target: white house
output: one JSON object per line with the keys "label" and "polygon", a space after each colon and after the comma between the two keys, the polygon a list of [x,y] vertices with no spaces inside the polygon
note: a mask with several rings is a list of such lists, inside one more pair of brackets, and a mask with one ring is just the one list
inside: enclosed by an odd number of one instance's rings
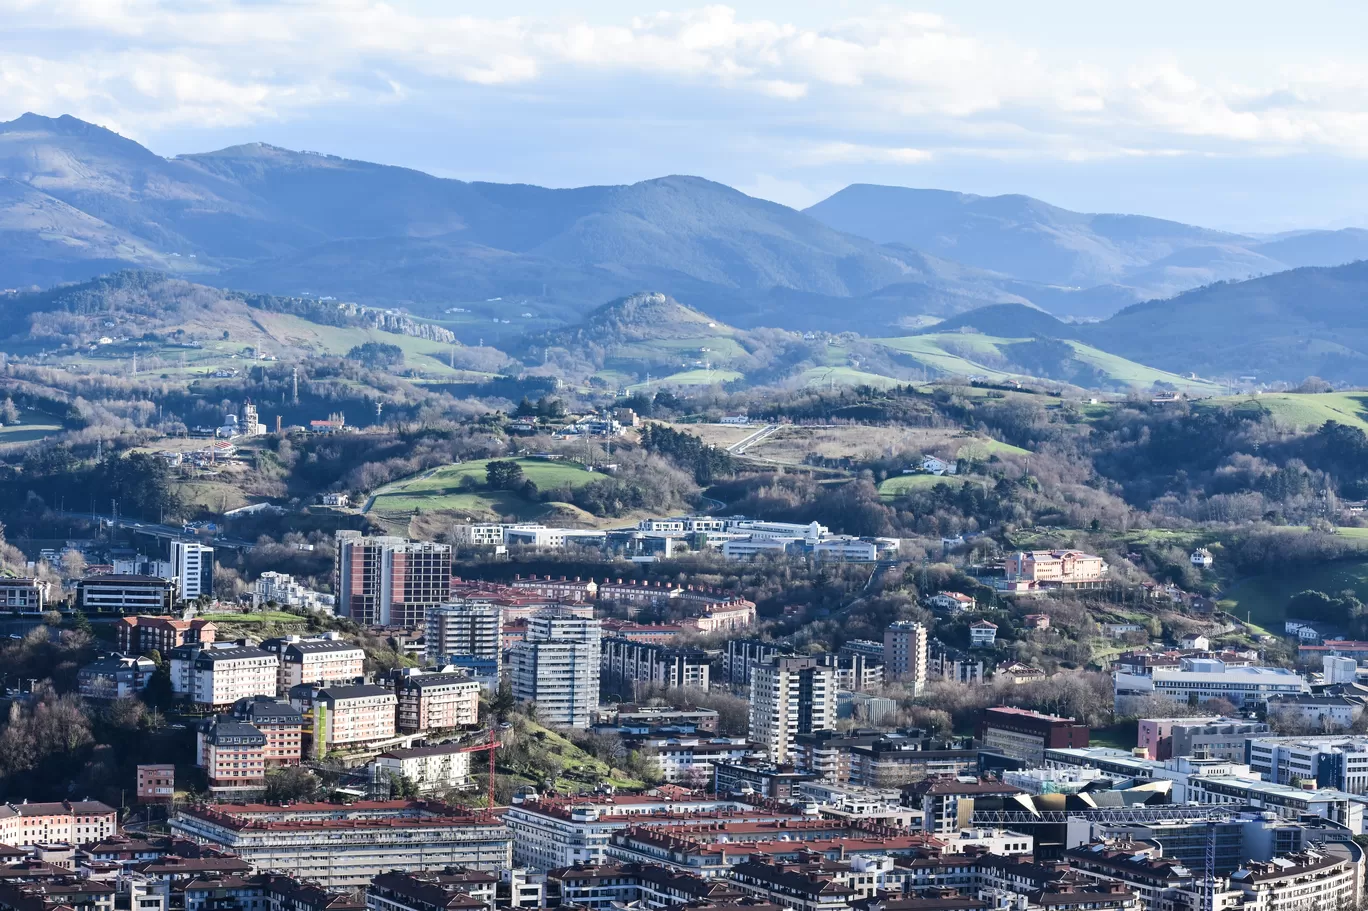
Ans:
{"label": "white house", "polygon": [[997,629],[997,625],[985,620],[980,620],[970,626],[971,647],[991,647],[995,645]]}
{"label": "white house", "polygon": [[976,600],[971,596],[958,592],[947,591],[934,594],[925,599],[928,606],[934,609],[940,609],[952,612],[963,611],[973,611],[976,607]]}
{"label": "white house", "polygon": [[739,415],[730,415],[724,416],[720,419],[720,423],[734,425],[745,425],[749,423],[749,417],[744,414]]}
{"label": "white house", "polygon": [[1206,651],[1210,649],[1210,642],[1207,637],[1199,634],[1189,634],[1182,637],[1179,641],[1180,648],[1186,650],[1195,650]]}
{"label": "white house", "polygon": [[928,473],[939,476],[944,475],[953,475],[957,473],[957,463],[954,461],[946,461],[933,456],[923,456],[920,467],[922,472]]}
{"label": "white house", "polygon": [[1205,548],[1198,548],[1190,554],[1190,561],[1193,566],[1201,568],[1210,568],[1213,564],[1213,557],[1210,551]]}

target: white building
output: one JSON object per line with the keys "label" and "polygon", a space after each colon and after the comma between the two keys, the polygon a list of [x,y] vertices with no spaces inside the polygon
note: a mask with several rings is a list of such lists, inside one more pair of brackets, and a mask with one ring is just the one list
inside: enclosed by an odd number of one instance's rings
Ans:
{"label": "white building", "polygon": [[1357,794],[1368,794],[1368,735],[1329,735],[1304,737],[1255,737],[1248,740],[1248,761],[1252,770],[1261,774],[1269,781],[1282,784],[1312,783]]}
{"label": "white building", "polygon": [[389,751],[379,755],[371,764],[372,781],[378,785],[387,785],[391,780],[402,777],[412,781],[420,791],[427,793],[444,793],[451,790],[465,790],[472,786],[470,775],[472,753],[466,748],[454,743]]}
{"label": "white building", "polygon": [[597,620],[556,613],[529,617],[526,640],[514,645],[509,653],[509,673],[515,700],[525,703],[534,703],[540,723],[587,728],[599,700],[601,624]]}
{"label": "white building", "polygon": [[1337,656],[1326,656],[1323,660],[1322,668],[1325,684],[1344,684],[1356,682],[1358,671],[1357,659]]}
{"label": "white building", "polygon": [[1126,711],[1132,698],[1156,695],[1194,706],[1213,699],[1228,700],[1240,709],[1262,708],[1269,699],[1310,692],[1307,680],[1289,669],[1265,667],[1229,667],[1222,660],[1211,658],[1184,658],[1178,668],[1156,667],[1149,676],[1116,672],[1114,684],[1117,711]]}
{"label": "white building", "polygon": [[996,641],[997,625],[985,620],[980,620],[970,625],[970,633],[971,647],[993,647]]}
{"label": "white building", "polygon": [[746,738],[722,738],[672,737],[668,738],[650,738],[642,742],[641,751],[646,758],[655,762],[665,782],[695,787],[705,786],[712,782],[714,762],[740,762],[755,754]]}
{"label": "white building", "polygon": [[213,576],[214,554],[213,548],[195,542],[174,540],[170,544],[171,556],[171,567],[181,598],[186,601],[195,600],[202,595],[213,596]]}
{"label": "white building", "polygon": [[202,708],[214,710],[226,709],[239,700],[260,695],[273,696],[277,693],[279,660],[275,654],[240,642],[214,642],[206,646],[184,645],[168,652],[173,693]]}
{"label": "white building", "polygon": [[756,667],[752,673],[748,739],[763,748],[772,763],[792,762],[796,735],[835,728],[836,718],[836,668],[824,665],[810,657],[777,657]]}
{"label": "white building", "polygon": [[862,540],[854,536],[843,535],[824,538],[813,545],[813,554],[820,559],[831,559],[850,562],[875,562],[879,556],[879,549],[876,543]]}
{"label": "white building", "polygon": [[335,599],[333,595],[314,591],[299,583],[290,574],[268,571],[261,574],[253,585],[253,601],[258,606],[273,602],[278,605],[331,612],[335,606]]}
{"label": "white building", "polygon": [[31,802],[0,804],[0,844],[12,846],[29,846],[41,844],[81,845],[110,838],[118,832],[117,810],[98,801],[62,801],[58,802]]}
{"label": "white building", "polygon": [[929,661],[929,635],[925,625],[913,621],[896,621],[885,630],[883,657],[886,669],[885,675],[890,681],[908,683],[915,694],[919,694],[925,687],[928,675]]}
{"label": "white building", "polygon": [[295,635],[267,640],[261,646],[279,657],[278,691],[281,696],[288,695],[290,688],[302,684],[322,685],[353,682],[364,675],[365,652],[359,645],[345,640],[338,632],[328,632],[317,638],[305,638]]}
{"label": "white building", "polygon": [[606,533],[602,531],[567,528],[549,528],[542,526],[505,526],[504,539],[507,546],[520,546],[538,549],[562,549],[569,545],[602,545],[606,539]]}
{"label": "white building", "polygon": [[1205,548],[1197,548],[1190,554],[1190,561],[1191,565],[1201,568],[1209,568],[1214,564],[1213,556],[1209,550]]}
{"label": "white building", "polygon": [[976,600],[971,596],[960,592],[944,591],[929,596],[925,600],[928,607],[952,612],[973,611],[976,607]]}

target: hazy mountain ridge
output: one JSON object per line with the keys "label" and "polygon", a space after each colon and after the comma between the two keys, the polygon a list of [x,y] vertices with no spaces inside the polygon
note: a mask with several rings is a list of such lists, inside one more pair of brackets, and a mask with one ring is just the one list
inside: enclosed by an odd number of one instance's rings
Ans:
{"label": "hazy mountain ridge", "polygon": [[1216,281],[1237,280],[1308,265],[1337,265],[1368,257],[1368,230],[1310,231],[1270,239],[1223,232],[1145,216],[1078,213],[1021,195],[986,197],[944,191],[854,184],[804,211],[834,227],[885,244],[900,243],[1022,280],[1077,290],[1047,303],[1043,294],[1031,298],[1061,315],[1108,316],[1120,300],[1138,301],[1169,296]]}

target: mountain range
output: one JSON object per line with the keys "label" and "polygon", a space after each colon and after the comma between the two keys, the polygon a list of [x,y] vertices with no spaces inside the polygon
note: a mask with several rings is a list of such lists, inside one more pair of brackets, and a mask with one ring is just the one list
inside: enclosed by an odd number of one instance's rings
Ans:
{"label": "mountain range", "polygon": [[646,290],[663,293],[737,331],[765,327],[905,337],[932,323],[937,333],[978,331],[999,338],[1067,338],[1169,371],[1217,376],[1244,372],[1290,380],[1315,372],[1334,380],[1368,376],[1368,323],[1359,314],[1368,286],[1368,258],[1368,231],[1352,229],[1254,237],[1141,216],[1072,212],[1026,196],[983,197],[945,191],[854,185],[801,212],[698,177],[670,176],[628,185],[561,189],[443,179],[413,170],[255,144],[166,159],[109,130],[74,118],[27,114],[0,126],[0,288],[40,288],[128,268],[155,269],[215,287],[405,309],[419,317],[438,319],[464,340],[531,338],[580,321],[606,302]]}
{"label": "mountain range", "polygon": [[413,170],[255,144],[166,159],[104,128],[67,116],[24,115],[0,126],[0,286],[45,286],[130,266],[163,269],[221,286],[292,295],[306,293],[433,311],[443,305],[515,299],[537,317],[567,323],[610,299],[644,289],[663,290],[741,328],[765,325],[888,333],[926,316],[944,317],[990,304],[1031,304],[1060,316],[1105,316],[1130,304],[1208,283],[1306,265],[1330,265],[1368,256],[1368,232],[1354,230],[1256,238],[1139,216],[1077,214],[1025,196],[980,197],[942,191],[855,185],[802,212],[697,177],[671,176],[629,185],[558,189],[442,179]]}

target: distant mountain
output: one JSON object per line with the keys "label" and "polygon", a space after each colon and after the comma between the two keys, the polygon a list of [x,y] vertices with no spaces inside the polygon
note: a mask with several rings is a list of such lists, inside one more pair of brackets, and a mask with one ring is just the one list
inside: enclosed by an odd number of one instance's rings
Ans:
{"label": "distant mountain", "polygon": [[112,132],[70,117],[49,118],[28,114],[0,126],[0,238],[10,241],[0,257],[0,286],[39,286],[127,266],[163,268],[225,286],[292,295],[303,293],[408,307],[431,316],[456,304],[474,320],[507,319],[511,305],[540,319],[572,321],[607,299],[654,287],[684,297],[720,319],[753,325],[780,319],[794,328],[854,328],[884,332],[921,313],[949,314],[988,303],[1024,301],[1020,281],[843,233],[807,215],[700,178],[673,176],[634,184],[561,190],[448,180],[406,169],[252,144],[167,160]]}
{"label": "distant mountain", "polygon": [[1368,231],[1311,231],[1269,240],[1207,229],[1144,216],[1077,213],[1020,194],[988,197],[944,191],[854,184],[804,211],[834,228],[884,244],[900,243],[939,256],[1021,280],[1070,290],[1053,296],[1033,292],[1030,299],[1060,315],[1106,316],[1123,303],[1168,296],[1219,280],[1243,279],[1306,265],[1337,265],[1368,257]]}
{"label": "distant mountain", "polygon": [[1339,266],[1301,268],[1242,282],[1219,284],[1187,292],[1172,299],[1136,304],[1101,322],[1077,326],[1077,337],[1107,351],[1181,374],[1193,372],[1208,377],[1251,375],[1262,381],[1298,381],[1311,374],[1336,382],[1368,385],[1368,261]]}
{"label": "distant mountain", "polygon": [[1061,339],[1076,337],[1078,330],[1076,325],[1065,323],[1045,312],[1033,307],[1015,304],[1003,304],[976,309],[950,318],[927,328],[918,334],[941,334],[969,329],[988,335],[1010,338],[1031,338],[1035,337]]}

